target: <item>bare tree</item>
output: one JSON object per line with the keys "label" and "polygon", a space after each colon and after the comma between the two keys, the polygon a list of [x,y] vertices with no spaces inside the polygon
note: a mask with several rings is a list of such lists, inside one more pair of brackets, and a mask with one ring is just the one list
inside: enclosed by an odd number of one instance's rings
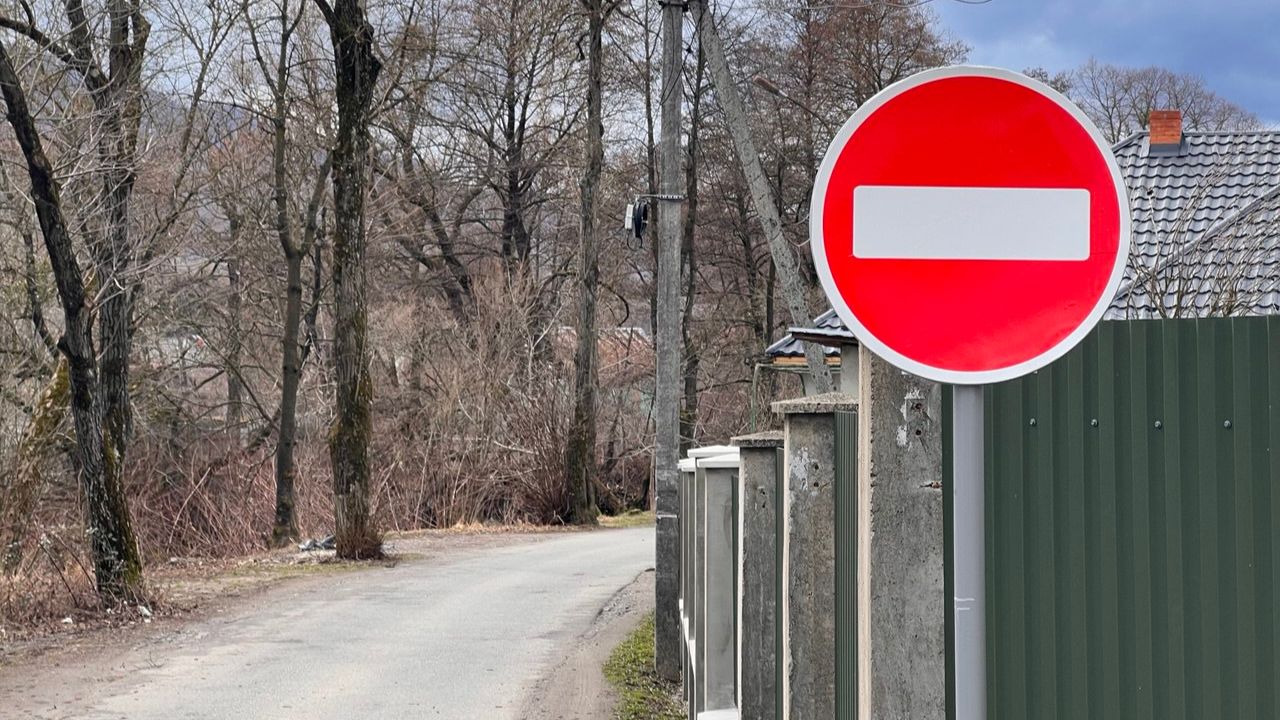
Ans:
{"label": "bare tree", "polygon": [[317,241],[318,218],[331,168],[331,155],[327,154],[316,175],[305,210],[302,214],[303,231],[300,239],[296,237],[294,214],[290,191],[293,185],[288,166],[290,102],[290,81],[294,47],[292,40],[304,18],[306,0],[299,0],[291,11],[290,0],[280,0],[275,9],[274,25],[278,30],[276,53],[270,58],[265,43],[260,42],[257,24],[249,17],[249,32],[255,60],[270,89],[271,105],[269,118],[272,143],[272,197],[274,205],[274,228],[284,257],[286,270],[286,290],[282,347],[281,393],[278,414],[278,435],[275,462],[275,517],[271,538],[273,546],[284,546],[299,537],[296,509],[294,450],[297,436],[297,404],[302,372],[301,326],[303,311],[302,265]]}
{"label": "bare tree", "polygon": [[470,163],[497,199],[499,216],[493,223],[500,242],[500,254],[513,276],[527,268],[534,245],[534,219],[537,209],[546,202],[537,185],[546,171],[564,158],[570,136],[584,106],[574,84],[572,43],[577,19],[564,3],[541,0],[496,0],[456,10],[458,26],[449,51],[460,59],[455,69],[441,78],[437,97],[430,106],[437,123],[456,139],[458,150],[471,154]]}
{"label": "bare tree", "polygon": [[475,309],[473,257],[478,250],[466,231],[478,221],[471,211],[489,188],[482,178],[486,168],[473,167],[472,136],[459,141],[454,130],[438,120],[443,107],[440,97],[450,77],[463,72],[469,57],[453,47],[460,17],[468,16],[467,8],[453,0],[406,0],[393,6],[399,25],[387,29],[382,44],[386,72],[381,81],[384,87],[373,124],[377,129],[373,159],[376,176],[373,193],[381,235],[393,241],[424,276],[417,285],[432,285],[445,299],[456,323],[467,324]]}
{"label": "bare tree", "polygon": [[1240,173],[1245,160],[1236,159],[1218,163],[1201,177],[1187,197],[1177,202],[1175,214],[1170,221],[1154,222],[1152,231],[1132,245],[1127,277],[1116,294],[1125,316],[1138,318],[1224,317],[1255,314],[1259,302],[1280,290],[1280,278],[1267,271],[1280,263],[1280,190],[1272,189],[1256,197],[1247,198],[1224,212],[1218,205],[1220,188],[1233,175]]}
{"label": "bare tree", "polygon": [[1065,95],[1070,93],[1074,75],[1069,71],[1060,71],[1053,73],[1042,67],[1036,66],[1024,69],[1022,73],[1040,82]]}
{"label": "bare tree", "polygon": [[[709,71],[743,172],[751,191],[752,201],[764,230],[774,262],[782,281],[783,292],[793,323],[802,325],[810,321],[808,302],[791,245],[785,239],[778,209],[766,177],[736,84],[731,74],[727,58],[713,16],[703,3],[696,0],[689,5],[696,21],[702,50],[706,53]],[[808,369],[820,392],[830,391],[833,385],[821,348],[806,342],[805,349]]]}
{"label": "bare tree", "polygon": [[594,524],[598,513],[595,495],[598,371],[597,295],[599,290],[599,260],[597,243],[599,203],[599,184],[604,164],[603,121],[603,37],[606,20],[619,3],[602,0],[581,0],[588,18],[587,43],[587,127],[585,169],[579,184],[582,199],[578,280],[578,313],[574,367],[574,411],[566,457],[566,475],[573,492],[573,520],[581,524]]}
{"label": "bare tree", "polygon": [[[22,560],[22,541],[31,521],[31,514],[43,484],[41,463],[54,443],[65,413],[68,393],[67,364],[45,319],[35,241],[25,212],[18,211],[10,220],[12,231],[21,238],[22,278],[26,297],[25,320],[38,343],[20,363],[32,367],[28,372],[43,379],[52,376],[36,402],[28,408],[18,394],[5,388],[4,398],[10,403],[23,408],[30,416],[14,450],[12,462],[0,478],[0,554],[0,562],[5,572],[12,572]],[[12,208],[26,209],[26,199],[13,183],[5,166],[0,163],[0,199]]]}
{"label": "bare tree", "polygon": [[365,216],[365,195],[369,173],[369,128],[375,88],[382,66],[374,52],[374,32],[360,0],[337,0],[331,8],[326,0],[316,0],[330,29],[336,77],[335,93],[338,117],[337,138],[331,155],[335,217],[333,251],[333,282],[335,301],[334,358],[337,376],[336,415],[330,435],[330,452],[334,475],[337,549],[340,557],[355,559],[374,557],[381,553],[381,539],[371,517],[369,451],[372,428],[373,383],[369,367]]}
{"label": "bare tree", "polygon": [[1259,124],[1258,117],[1209,89],[1202,78],[1194,75],[1180,74],[1158,67],[1131,68],[1102,63],[1091,59],[1071,74],[1067,93],[1086,113],[1112,143],[1147,128],[1149,112],[1154,109],[1177,109],[1181,111],[1185,127],[1190,130],[1218,131],[1256,128]]}
{"label": "bare tree", "polygon": [[[97,350],[94,341],[89,296],[64,213],[59,182],[52,174],[52,165],[45,152],[36,121],[4,43],[0,42],[0,85],[8,110],[8,118],[26,160],[36,211],[55,276],[64,316],[64,334],[57,345],[68,361],[71,405],[77,440],[76,460],[86,501],[88,529],[98,591],[104,599],[115,600],[137,598],[143,590],[142,565],[124,493],[120,451],[112,440],[107,410],[109,393],[101,378]],[[73,20],[85,31],[77,1],[67,4]],[[85,77],[94,76],[104,89],[107,80],[89,66]],[[43,37],[28,23],[27,32]],[[46,38],[45,47],[55,47]]]}
{"label": "bare tree", "polygon": [[[704,95],[706,91],[706,57],[698,40],[696,60],[688,80],[689,110],[689,125],[685,158],[685,175],[686,215],[680,244],[681,270],[684,287],[684,305],[680,321],[681,344],[683,348],[683,404],[679,417],[679,434],[681,450],[685,451],[696,442],[699,400],[698,396],[700,360],[699,348],[692,342],[693,322],[699,290],[696,244],[700,206],[700,176],[704,114]],[[760,327],[759,337],[767,337],[761,322]],[[743,235],[747,249],[751,251],[751,242]],[[753,272],[757,269],[753,262],[748,265]],[[756,296],[754,292],[750,296],[754,300]],[[750,309],[756,309],[753,301]]]}
{"label": "bare tree", "polygon": [[[105,2],[97,13],[88,13],[81,1],[63,3],[60,10],[18,2],[22,19],[0,14],[0,26],[29,41],[32,53],[19,65],[30,74],[28,104],[41,108],[38,127],[43,147],[51,147],[49,175],[58,182],[62,224],[73,240],[83,242],[91,265],[84,282],[91,315],[97,326],[97,376],[104,423],[103,445],[107,470],[124,477],[135,431],[133,394],[144,379],[134,376],[135,335],[149,308],[140,302],[158,247],[172,235],[196,194],[184,179],[205,148],[203,104],[213,57],[226,37],[227,15],[220,1],[205,4],[205,22],[171,27],[176,42],[189,42],[191,73],[182,80],[183,93],[171,93],[159,101],[143,77],[144,58],[155,44],[150,22],[137,2]],[[27,450],[48,446],[39,438],[58,427],[52,420],[64,412],[66,380],[56,374],[43,394],[40,408],[25,432]],[[144,134],[152,144],[148,152],[165,156],[166,162],[145,167],[140,148]],[[119,521],[131,524],[122,498],[112,512],[124,513]],[[43,459],[34,455],[18,463],[30,469]],[[58,481],[58,473],[49,473],[42,483]],[[163,2],[155,11],[163,16]]]}

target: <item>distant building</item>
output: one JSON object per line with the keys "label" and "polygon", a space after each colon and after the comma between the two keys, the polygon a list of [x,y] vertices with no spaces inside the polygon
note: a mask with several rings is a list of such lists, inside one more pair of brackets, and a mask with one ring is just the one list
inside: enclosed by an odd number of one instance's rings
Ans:
{"label": "distant building", "polygon": [[1182,132],[1180,116],[1175,110],[1152,113],[1153,132],[1141,132],[1119,143],[1114,150],[1130,192],[1133,245],[1127,275],[1105,318],[1110,319],[1260,315],[1280,314],[1280,131]]}
{"label": "distant building", "polygon": [[[654,374],[655,354],[653,341],[648,331],[638,327],[607,327],[597,329],[597,350],[599,383],[602,389],[646,389]],[[567,368],[572,368],[577,342],[577,330],[570,326],[559,326],[554,337],[555,360]]]}
{"label": "distant building", "polygon": [[816,318],[809,327],[794,327],[782,338],[766,348],[765,352],[770,370],[800,374],[805,395],[815,394],[817,390],[809,373],[804,350],[804,342],[814,342],[822,345],[826,362],[832,373],[837,389],[852,395],[857,396],[857,351],[845,353],[846,349],[856,349],[858,343],[852,332],[848,330],[833,310],[828,310]]}

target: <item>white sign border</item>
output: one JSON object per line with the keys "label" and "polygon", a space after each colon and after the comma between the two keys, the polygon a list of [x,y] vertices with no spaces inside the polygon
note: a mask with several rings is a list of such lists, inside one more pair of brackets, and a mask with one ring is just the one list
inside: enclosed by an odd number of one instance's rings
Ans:
{"label": "white sign border", "polygon": [[[1000,382],[1029,374],[1048,365],[1064,355],[1084,339],[1105,313],[1116,295],[1129,259],[1131,236],[1131,212],[1126,185],[1109,143],[1082,110],[1060,93],[1045,84],[1019,73],[1000,68],[971,65],[959,65],[923,71],[889,86],[864,103],[842,126],[831,142],[816,176],[810,207],[810,245],[813,258],[824,291],[838,315],[861,343],[894,366],[930,380],[961,385],[976,385]],[[985,77],[1009,81],[1032,90],[1051,100],[1071,115],[1087,131],[1108,165],[1116,192],[1120,216],[1117,261],[1103,293],[1084,321],[1061,341],[1038,356],[1014,365],[982,371],[960,371],[932,366],[913,359],[893,349],[868,330],[850,309],[838,290],[827,259],[823,226],[823,209],[833,168],[846,144],[863,122],[890,100],[911,89],[938,80],[959,77]]]}

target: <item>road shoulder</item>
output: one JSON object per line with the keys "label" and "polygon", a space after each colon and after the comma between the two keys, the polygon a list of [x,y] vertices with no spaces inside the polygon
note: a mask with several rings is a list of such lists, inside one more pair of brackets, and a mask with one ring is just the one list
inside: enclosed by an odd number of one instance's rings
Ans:
{"label": "road shoulder", "polygon": [[570,650],[553,665],[550,671],[534,684],[526,697],[520,717],[529,720],[602,720],[613,717],[617,701],[616,693],[604,676],[603,667],[612,652],[640,623],[653,608],[654,594],[654,571],[648,568],[633,581],[613,595],[598,612],[589,629],[579,637]]}

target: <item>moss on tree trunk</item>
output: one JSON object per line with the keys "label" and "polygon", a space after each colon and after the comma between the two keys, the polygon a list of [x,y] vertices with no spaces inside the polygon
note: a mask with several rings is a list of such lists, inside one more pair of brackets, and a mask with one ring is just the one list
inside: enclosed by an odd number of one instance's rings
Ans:
{"label": "moss on tree trunk", "polygon": [[39,468],[66,415],[70,393],[69,369],[66,358],[62,357],[57,364],[53,376],[34,407],[30,420],[20,442],[13,467],[0,488],[0,522],[0,528],[4,558],[3,566],[6,573],[14,572],[22,562],[23,545],[35,506],[44,482]]}
{"label": "moss on tree trunk", "polygon": [[[92,314],[84,279],[65,219],[59,185],[42,144],[37,125],[4,44],[0,42],[0,89],[6,102],[8,117],[24,157],[31,182],[31,195],[50,259],[64,315],[64,333],[57,346],[67,361],[71,411],[77,440],[74,454],[86,506],[87,528],[98,592],[107,601],[135,599],[142,594],[142,565],[124,494],[118,443],[107,430],[106,403],[93,336]],[[102,81],[100,75],[86,75],[94,85]]]}
{"label": "moss on tree trunk", "polygon": [[334,359],[337,384],[335,417],[329,438],[334,484],[337,555],[351,560],[381,555],[381,539],[371,517],[369,447],[372,430],[372,379],[370,375],[367,324],[366,279],[365,195],[369,165],[369,118],[381,65],[373,50],[374,32],[360,0],[337,0],[332,7],[324,0],[316,0],[329,26],[334,53],[338,131],[332,155],[335,216],[333,252],[333,281],[335,303]]}

